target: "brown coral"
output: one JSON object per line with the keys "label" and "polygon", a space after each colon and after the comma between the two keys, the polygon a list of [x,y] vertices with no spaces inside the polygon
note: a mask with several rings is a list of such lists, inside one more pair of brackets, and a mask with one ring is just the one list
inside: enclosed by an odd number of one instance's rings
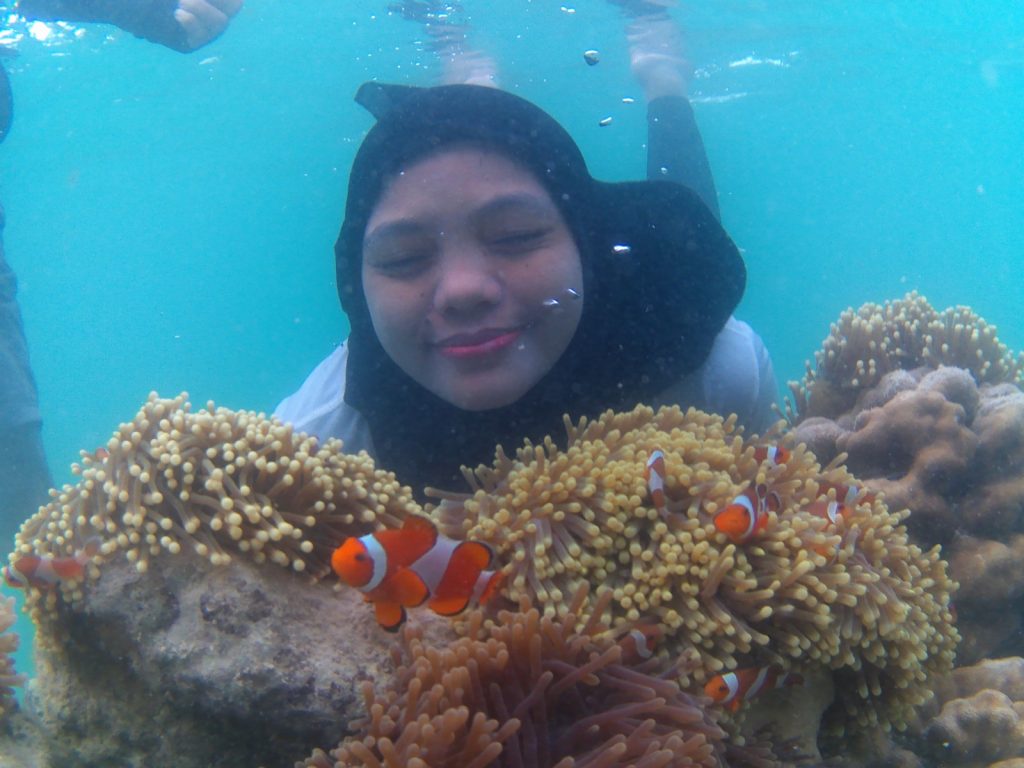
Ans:
{"label": "brown coral", "polygon": [[[912,706],[928,695],[921,683],[929,673],[949,669],[957,637],[947,608],[952,585],[936,549],[925,554],[909,543],[900,518],[879,501],[858,505],[850,518],[835,527],[807,510],[824,482],[857,483],[841,466],[823,470],[801,447],[781,466],[754,460],[754,444],[743,441],[733,420],[676,408],[641,408],[568,427],[568,446],[560,451],[549,438],[542,446],[525,445],[512,458],[499,451],[494,467],[480,467],[468,477],[477,489],[470,495],[446,494],[436,514],[451,535],[488,541],[508,565],[511,599],[530,599],[549,616],[562,615],[564,598],[584,583],[607,585],[613,591],[613,623],[653,620],[665,629],[664,652],[688,661],[679,678],[684,687],[697,686],[722,670],[762,663],[822,665],[835,671],[841,705],[835,713],[865,727],[876,722],[902,726]],[[764,483],[781,497],[782,508],[759,538],[738,546],[716,532],[711,518],[748,485]],[[657,510],[648,496],[643,473],[648,456],[657,448],[665,453],[667,509]]]}
{"label": "brown coral", "polygon": [[858,407],[836,419],[810,418],[796,426],[789,439],[807,444],[823,461],[847,451],[847,466],[871,489],[885,492],[888,505],[894,508],[909,508],[913,514],[909,523],[912,533],[925,543],[949,543],[955,531],[990,537],[1004,537],[1024,527],[1024,392],[1011,384],[977,386],[966,370],[944,367],[931,371],[899,372],[900,386],[889,386],[891,373],[876,387],[860,394]]}
{"label": "brown coral", "polygon": [[0,598],[0,722],[15,708],[14,693],[14,688],[23,684],[25,680],[23,676],[15,673],[14,661],[12,657],[19,647],[19,636],[10,630],[16,621],[15,602],[13,598]]}
{"label": "brown coral", "polygon": [[968,482],[978,438],[967,426],[964,409],[938,392],[922,388],[900,392],[881,407],[862,411],[857,417],[853,430],[840,436],[835,448],[848,454],[848,466],[856,468],[859,477],[869,481],[871,489],[885,492],[887,504],[894,509],[909,509],[920,514],[910,517],[911,530],[918,526],[942,527],[949,531],[956,530],[956,516],[953,506],[946,500]]}
{"label": "brown coral", "polygon": [[957,764],[972,766],[985,766],[996,761],[1024,755],[1024,702],[1012,700],[999,690],[985,689],[967,698],[959,698],[947,702],[938,716],[929,723],[922,735],[927,754],[944,765]]}
{"label": "brown coral", "polygon": [[817,355],[817,371],[809,371],[802,384],[790,383],[797,404],[787,412],[795,427],[791,439],[805,443],[824,462],[848,451],[848,467],[872,489],[885,491],[889,507],[911,509],[910,531],[926,543],[948,543],[957,529],[977,535],[1005,536],[1024,525],[1024,395],[1019,388],[1024,374],[1024,354],[1015,358],[996,337],[995,328],[965,306],[938,312],[914,292],[903,299],[844,312]]}
{"label": "brown coral", "polygon": [[391,690],[377,693],[369,682],[365,687],[368,716],[352,725],[360,735],[347,739],[329,755],[319,751],[301,765],[317,768],[433,766],[437,767],[527,766],[568,768],[627,766],[720,766],[725,735],[700,704],[672,682],[624,664],[618,636],[598,619],[611,594],[598,601],[589,619],[580,614],[587,590],[579,591],[561,619],[541,615],[535,608],[501,612],[497,621],[486,621],[479,610],[468,617],[463,638],[447,648],[430,648],[411,628],[406,630],[404,644],[395,650],[396,663],[400,665]]}
{"label": "brown coral", "polygon": [[[133,421],[121,425],[103,449],[83,456],[83,465],[72,468],[81,478],[77,485],[52,492],[52,500],[21,527],[12,559],[28,552],[50,557],[78,554],[90,539],[100,538],[102,558],[120,552],[141,571],[146,571],[152,558],[187,548],[219,565],[238,554],[258,562],[271,562],[317,578],[328,572],[331,552],[348,534],[368,532],[379,522],[395,525],[409,512],[418,510],[409,490],[401,486],[391,474],[376,469],[367,454],[347,455],[337,439],[322,444],[263,414],[213,407],[193,413],[184,393],[171,401],[152,394]],[[65,599],[80,597],[79,584],[61,584]]]}

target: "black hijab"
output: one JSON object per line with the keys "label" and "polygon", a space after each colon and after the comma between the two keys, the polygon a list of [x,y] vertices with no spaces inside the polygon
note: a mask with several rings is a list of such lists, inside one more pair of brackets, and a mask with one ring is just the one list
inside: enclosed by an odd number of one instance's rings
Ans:
{"label": "black hijab", "polygon": [[[425,485],[453,490],[465,488],[459,466],[491,462],[497,443],[511,453],[527,438],[537,442],[545,436],[563,437],[562,416],[596,416],[607,409],[626,410],[656,395],[704,363],[715,339],[742,295],[746,271],[735,245],[697,195],[683,186],[663,181],[605,183],[592,179],[577,145],[553,117],[518,96],[492,88],[466,85],[421,88],[366,83],[355,98],[377,118],[356,155],[350,176],[344,222],[335,249],[339,297],[351,324],[344,400],[367,419],[379,463],[419,493]],[[471,144],[492,149],[528,169],[547,190],[567,222],[582,256],[584,276],[584,307],[580,324],[566,352],[543,378],[514,404],[486,411],[465,411],[432,394],[404,373],[385,352],[374,331],[362,287],[361,254],[366,225],[388,179],[400,169],[447,146]]]}

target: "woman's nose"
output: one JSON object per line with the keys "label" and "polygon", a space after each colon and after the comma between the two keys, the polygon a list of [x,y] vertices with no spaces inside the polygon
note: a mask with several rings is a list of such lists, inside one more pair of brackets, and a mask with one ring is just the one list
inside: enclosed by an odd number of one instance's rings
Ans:
{"label": "woman's nose", "polygon": [[503,283],[498,266],[487,254],[476,248],[454,248],[442,254],[435,291],[434,304],[436,310],[442,313],[465,314],[491,307],[499,303],[503,294]]}

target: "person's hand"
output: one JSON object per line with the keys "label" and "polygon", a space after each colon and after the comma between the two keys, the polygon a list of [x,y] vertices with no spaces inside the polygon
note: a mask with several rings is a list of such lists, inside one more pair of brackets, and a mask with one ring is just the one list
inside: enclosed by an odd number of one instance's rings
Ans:
{"label": "person's hand", "polygon": [[241,9],[244,0],[179,0],[178,7],[174,13],[174,17],[186,33],[188,45],[194,50],[206,45],[224,32],[233,16]]}

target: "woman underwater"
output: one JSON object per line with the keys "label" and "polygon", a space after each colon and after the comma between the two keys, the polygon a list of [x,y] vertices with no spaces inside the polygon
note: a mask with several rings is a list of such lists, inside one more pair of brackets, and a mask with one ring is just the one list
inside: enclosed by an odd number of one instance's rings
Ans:
{"label": "woman underwater", "polygon": [[[671,19],[649,3],[626,3],[634,10],[633,65],[649,97],[649,181],[606,184],[591,177],[577,144],[551,116],[518,96],[488,86],[460,84],[423,88],[366,83],[355,98],[378,119],[359,148],[351,170],[344,221],[335,248],[338,293],[352,328],[347,341],[320,363],[297,392],[280,403],[275,415],[320,438],[339,437],[349,451],[365,450],[413,489],[462,487],[460,466],[490,462],[496,443],[509,448],[563,433],[562,417],[596,416],[607,409],[627,410],[639,403],[692,406],[724,414],[736,413],[748,430],[764,430],[772,421],[776,387],[769,354],[749,326],[730,317],[745,288],[745,269],[737,249],[716,219],[713,184],[681,77],[663,79],[665,64],[678,70],[683,57],[664,55],[665,36],[655,33]],[[705,196],[672,180],[680,176]]]}

